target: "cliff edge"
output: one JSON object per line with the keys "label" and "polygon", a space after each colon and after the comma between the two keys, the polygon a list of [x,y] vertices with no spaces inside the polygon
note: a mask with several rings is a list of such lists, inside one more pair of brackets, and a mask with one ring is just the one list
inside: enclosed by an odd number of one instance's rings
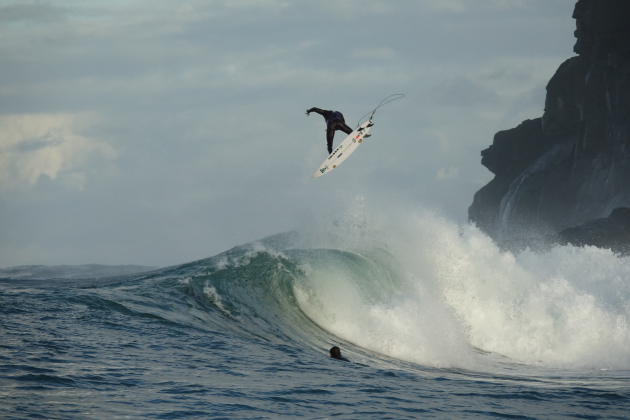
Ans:
{"label": "cliff edge", "polygon": [[[627,217],[630,227],[630,212],[620,211],[615,213],[615,223],[600,222],[616,209],[630,206],[630,0],[578,0],[573,15],[577,25],[574,51],[577,55],[562,63],[548,84],[543,117],[532,120],[527,120],[515,128],[497,133],[491,146],[481,152],[482,162],[496,177],[476,193],[469,209],[469,219],[505,249],[515,249],[550,241],[607,247],[622,251],[617,244],[630,243],[630,231],[625,239],[617,232],[605,235],[602,230],[619,228],[619,217]],[[608,244],[604,238],[611,236],[616,239]],[[592,226],[598,226],[597,235],[593,234]],[[600,238],[591,241],[588,235]]]}

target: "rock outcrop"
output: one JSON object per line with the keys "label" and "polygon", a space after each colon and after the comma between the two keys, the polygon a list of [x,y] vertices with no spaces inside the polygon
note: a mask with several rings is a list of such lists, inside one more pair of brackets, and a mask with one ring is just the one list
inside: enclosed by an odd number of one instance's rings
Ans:
{"label": "rock outcrop", "polygon": [[[601,223],[594,220],[609,217],[615,208],[630,207],[630,0],[578,0],[573,15],[577,23],[575,51],[578,55],[562,63],[548,84],[544,113],[541,118],[525,121],[516,128],[496,133],[492,146],[481,152],[482,164],[495,174],[495,178],[475,194],[473,202],[469,209],[469,219],[504,248],[517,249],[550,237],[561,238],[560,241],[609,247],[601,230],[620,226],[615,223]],[[587,232],[596,230],[600,238],[589,242]],[[588,222],[590,227],[575,231],[567,230]],[[559,232],[579,232],[581,240],[569,233],[558,236]]]}
{"label": "rock outcrop", "polygon": [[593,220],[576,227],[566,229],[560,232],[551,239],[550,243],[554,243],[565,245],[570,243],[577,246],[590,245],[611,249],[618,254],[626,255],[630,255],[630,208],[617,208],[612,212],[608,218],[602,218]]}

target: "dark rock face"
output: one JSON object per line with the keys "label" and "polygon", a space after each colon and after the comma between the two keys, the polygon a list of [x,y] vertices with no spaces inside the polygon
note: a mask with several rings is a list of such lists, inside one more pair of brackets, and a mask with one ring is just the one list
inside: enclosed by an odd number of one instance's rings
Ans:
{"label": "dark rock face", "polygon": [[630,254],[630,208],[617,208],[612,212],[608,218],[602,218],[593,220],[576,227],[566,229],[558,233],[550,242],[557,243],[565,245],[570,243],[577,246],[590,245],[611,249],[615,252],[624,255]]}
{"label": "dark rock face", "polygon": [[[495,174],[495,178],[475,194],[474,200],[469,209],[469,219],[504,248],[518,248],[594,219],[606,218],[617,207],[630,207],[630,0],[578,0],[573,16],[577,23],[575,51],[578,55],[562,63],[548,84],[543,118],[525,121],[516,128],[496,133],[492,146],[481,152],[482,164]],[[604,242],[599,241],[597,246],[605,246]]]}

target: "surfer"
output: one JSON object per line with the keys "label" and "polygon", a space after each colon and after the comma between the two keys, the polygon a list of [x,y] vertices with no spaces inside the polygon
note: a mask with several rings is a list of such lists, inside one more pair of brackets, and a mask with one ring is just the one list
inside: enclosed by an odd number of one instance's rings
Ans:
{"label": "surfer", "polygon": [[350,127],[346,125],[345,120],[342,113],[336,111],[324,110],[314,107],[306,111],[307,116],[312,112],[316,112],[324,117],[327,125],[327,141],[328,153],[331,154],[334,135],[336,130],[339,130],[349,134],[353,131]]}
{"label": "surfer", "polygon": [[351,362],[349,360],[342,356],[341,357],[341,352],[339,347],[335,346],[330,349],[330,357],[335,359],[340,360],[347,362]]}

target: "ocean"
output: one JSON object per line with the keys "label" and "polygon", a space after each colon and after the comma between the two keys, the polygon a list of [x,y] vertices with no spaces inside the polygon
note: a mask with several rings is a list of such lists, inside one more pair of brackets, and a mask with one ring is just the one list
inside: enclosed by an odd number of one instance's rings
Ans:
{"label": "ocean", "polygon": [[[312,419],[499,418],[522,419],[567,418],[630,418],[630,260],[598,248],[557,247],[541,254],[527,250],[517,255],[503,252],[473,226],[460,226],[426,210],[395,217],[373,216],[357,210],[315,227],[311,224],[227,250],[219,255],[180,265],[130,273],[100,268],[97,275],[67,267],[67,273],[50,268],[51,279],[6,275],[0,281],[0,417],[4,419],[177,419],[184,418],[237,419],[307,418]],[[350,363],[329,358],[328,350],[336,344]]]}

